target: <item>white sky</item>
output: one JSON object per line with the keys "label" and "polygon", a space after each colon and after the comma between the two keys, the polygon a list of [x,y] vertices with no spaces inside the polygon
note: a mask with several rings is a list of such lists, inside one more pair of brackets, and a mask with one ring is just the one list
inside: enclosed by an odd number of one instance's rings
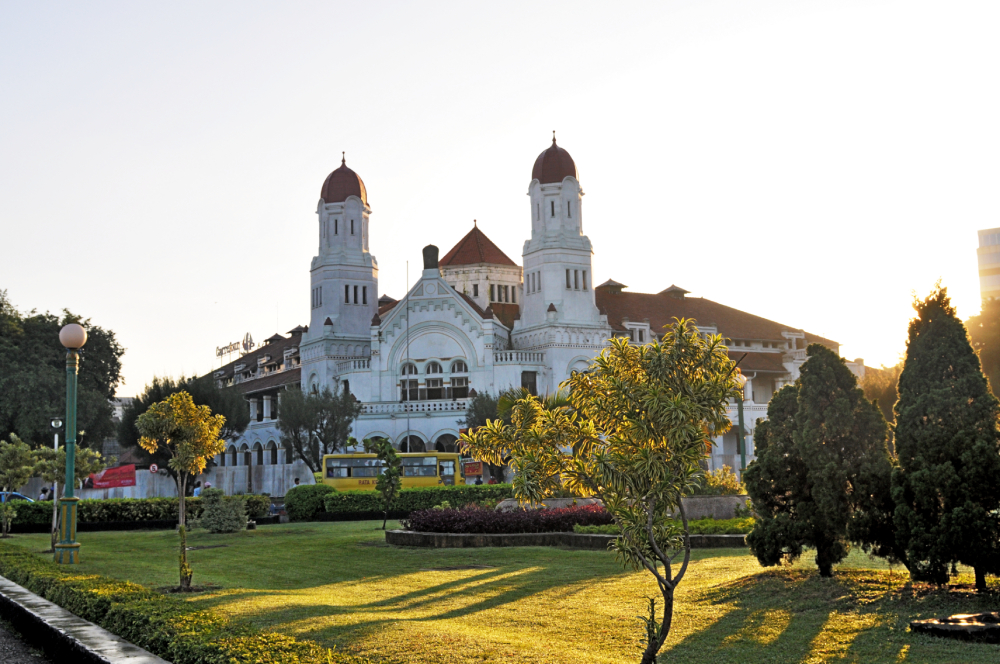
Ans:
{"label": "white sky", "polygon": [[133,395],[155,375],[204,372],[217,365],[213,349],[251,332],[257,341],[309,321],[309,262],[316,250],[316,206],[322,182],[346,149],[349,164],[365,179],[372,208],[371,244],[380,266],[380,291],[398,298],[420,270],[420,247],[433,242],[446,252],[478,219],[482,229],[517,262],[530,228],[527,188],[533,159],[549,144],[552,129],[577,162],[585,192],[584,229],[594,243],[595,284],[612,277],[636,291],[655,292],[675,283],[699,295],[837,340],[846,356],[889,365],[903,352],[912,291],[924,296],[940,276],[964,318],[979,311],[975,229],[998,226],[1000,2],[765,1],[452,3],[281,2],[55,3],[5,1],[0,4],[0,285],[20,309],[74,310],[115,331],[126,349],[122,395]]}

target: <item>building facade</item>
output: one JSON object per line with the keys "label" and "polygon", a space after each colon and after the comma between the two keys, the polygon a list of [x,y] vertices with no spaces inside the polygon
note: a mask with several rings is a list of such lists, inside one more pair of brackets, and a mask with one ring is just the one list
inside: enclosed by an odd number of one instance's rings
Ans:
{"label": "building facade", "polygon": [[[378,295],[378,264],[371,252],[369,219],[372,213],[363,180],[343,162],[324,182],[317,208],[317,254],[311,261],[310,324],[267,339],[261,347],[214,372],[218,384],[238,386],[248,399],[252,422],[244,435],[231,442],[219,465],[272,465],[292,462],[276,426],[281,393],[288,388],[348,390],[363,406],[352,431],[356,438],[384,436],[403,451],[454,451],[470,397],[479,392],[495,394],[512,387],[524,387],[537,394],[554,393],[572,371],[586,369],[613,336],[623,336],[640,345],[656,339],[674,318],[693,318],[704,332],[723,334],[745,377],[746,461],[753,459],[752,431],[775,390],[797,379],[809,343],[820,343],[840,352],[837,342],[701,298],[675,285],[655,294],[627,292],[625,284],[609,279],[596,286],[592,266],[593,246],[584,232],[584,194],[573,158],[554,141],[535,160],[528,188],[529,208],[524,221],[525,239],[520,265],[504,254],[477,225],[442,257],[433,245],[424,248],[421,277],[400,300]],[[709,466],[741,467],[736,429],[718,438]],[[863,376],[863,361],[848,364]],[[738,411],[734,403],[729,413],[735,424]]]}
{"label": "building facade", "polygon": [[977,251],[978,270],[981,296],[983,300],[1000,297],[1000,228],[978,230],[979,245]]}

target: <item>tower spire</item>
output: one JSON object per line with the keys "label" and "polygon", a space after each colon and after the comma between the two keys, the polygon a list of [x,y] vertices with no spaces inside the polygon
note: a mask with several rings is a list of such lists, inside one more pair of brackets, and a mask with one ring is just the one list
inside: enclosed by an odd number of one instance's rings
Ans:
{"label": "tower spire", "polygon": [[556,132],[557,131],[553,130],[553,134],[552,141],[553,145],[556,145]]}
{"label": "tower spire", "polygon": [[346,152],[344,151],[342,151],[342,165],[346,166]]}

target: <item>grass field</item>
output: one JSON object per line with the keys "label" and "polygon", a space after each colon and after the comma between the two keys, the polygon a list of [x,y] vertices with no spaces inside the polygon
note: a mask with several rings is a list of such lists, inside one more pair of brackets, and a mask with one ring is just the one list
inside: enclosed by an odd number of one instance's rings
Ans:
{"label": "grass field", "polygon": [[[623,571],[609,552],[542,548],[430,550],[387,547],[376,522],[288,524],[223,536],[195,530],[188,541],[191,547],[212,547],[189,552],[195,584],[213,587],[188,599],[193,606],[221,611],[271,629],[395,663],[550,662],[558,664],[638,662],[640,627],[637,617],[655,590],[650,575]],[[906,627],[911,618],[998,608],[996,598],[907,586],[905,575],[853,553],[831,581],[820,579],[807,559],[790,568],[763,571],[745,550],[698,550],[679,593],[673,629],[660,661],[722,664],[747,662],[984,663],[1000,659],[998,646],[960,643],[913,635]],[[165,531],[82,533],[82,573],[97,573],[159,587],[177,584],[176,534]],[[47,548],[49,535],[20,535],[8,541],[37,552]]]}

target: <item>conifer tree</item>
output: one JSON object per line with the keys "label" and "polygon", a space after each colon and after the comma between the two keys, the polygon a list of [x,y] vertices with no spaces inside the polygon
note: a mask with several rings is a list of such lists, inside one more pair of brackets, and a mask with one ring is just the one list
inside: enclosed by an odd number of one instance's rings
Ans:
{"label": "conifer tree", "polygon": [[[761,517],[747,541],[763,566],[776,564],[782,556],[797,557],[805,545],[817,549],[816,562],[822,576],[832,576],[832,566],[842,560],[850,550],[848,526],[855,511],[873,511],[888,500],[887,486],[883,486],[885,502],[871,492],[879,487],[877,477],[888,478],[889,456],[886,441],[887,426],[876,405],[864,397],[853,373],[836,353],[816,343],[807,348],[808,358],[793,389],[782,389],[769,406],[769,417],[776,421],[763,423],[764,431],[758,430],[758,461],[748,469],[747,488]],[[881,545],[882,530],[859,529],[867,548]]]}
{"label": "conifer tree", "polygon": [[899,382],[899,400],[896,405],[896,446],[899,464],[892,477],[892,493],[896,505],[894,517],[898,540],[905,547],[914,578],[942,584],[948,580],[950,563],[959,562],[974,567],[977,589],[985,590],[985,574],[998,572],[998,538],[1000,531],[1000,434],[997,427],[1000,405],[991,392],[964,327],[951,304],[946,289],[938,285],[926,299],[914,303],[917,316],[910,322],[905,363]]}

